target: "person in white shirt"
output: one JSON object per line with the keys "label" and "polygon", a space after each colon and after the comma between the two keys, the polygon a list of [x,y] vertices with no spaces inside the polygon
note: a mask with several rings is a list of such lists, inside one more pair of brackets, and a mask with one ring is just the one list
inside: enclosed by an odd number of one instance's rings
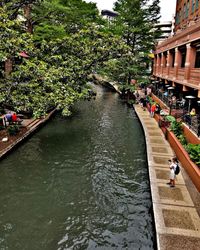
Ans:
{"label": "person in white shirt", "polygon": [[169,165],[170,171],[170,177],[169,175],[170,179],[169,177],[170,181],[166,184],[171,185],[169,186],[173,188],[174,186],[175,188],[175,179],[176,177],[175,172],[177,164],[178,161],[176,157],[173,157],[172,160],[169,160],[170,167]]}

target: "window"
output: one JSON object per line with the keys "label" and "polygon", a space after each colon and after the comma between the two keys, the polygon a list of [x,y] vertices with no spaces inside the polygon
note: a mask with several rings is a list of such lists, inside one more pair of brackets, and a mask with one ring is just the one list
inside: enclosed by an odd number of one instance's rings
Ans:
{"label": "window", "polygon": [[185,66],[186,57],[186,53],[184,50],[181,54],[181,68],[184,68]]}
{"label": "window", "polygon": [[200,47],[198,50],[197,48],[196,55],[195,64],[195,68],[200,68]]}
{"label": "window", "polygon": [[180,12],[177,12],[176,17],[176,24],[179,24],[180,22]]}
{"label": "window", "polygon": [[186,11],[185,15],[186,19],[188,17],[190,4],[188,0],[186,7]]}
{"label": "window", "polygon": [[183,12],[182,19],[185,19],[186,15],[186,4],[184,4]]}
{"label": "window", "polygon": [[194,13],[195,9],[195,0],[192,0],[192,13]]}
{"label": "window", "polygon": [[199,0],[196,0],[196,9],[200,8],[199,7]]}

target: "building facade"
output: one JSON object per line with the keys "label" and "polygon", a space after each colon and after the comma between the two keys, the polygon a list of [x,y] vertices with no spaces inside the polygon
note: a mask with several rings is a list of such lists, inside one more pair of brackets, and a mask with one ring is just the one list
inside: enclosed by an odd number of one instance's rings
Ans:
{"label": "building facade", "polygon": [[164,82],[165,84],[169,84],[175,88],[179,93],[183,93],[183,95],[192,95],[196,97],[197,101],[200,96],[200,0],[177,0],[176,9],[175,23],[174,30],[174,35],[156,46],[155,52],[153,74],[160,82]]}

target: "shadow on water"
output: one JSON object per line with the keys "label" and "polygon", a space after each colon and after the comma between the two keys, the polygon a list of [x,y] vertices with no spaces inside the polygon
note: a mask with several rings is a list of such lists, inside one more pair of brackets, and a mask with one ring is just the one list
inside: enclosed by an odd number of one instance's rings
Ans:
{"label": "shadow on water", "polygon": [[16,250],[20,249],[35,250],[39,249],[50,250],[56,249],[60,250],[67,249],[109,250],[116,249],[154,249],[155,235],[151,207],[151,202],[145,144],[143,132],[133,110],[122,103],[117,94],[98,87],[96,100],[82,102],[76,105],[72,117],[63,119],[59,114],[28,141],[1,162],[0,173],[0,249]]}

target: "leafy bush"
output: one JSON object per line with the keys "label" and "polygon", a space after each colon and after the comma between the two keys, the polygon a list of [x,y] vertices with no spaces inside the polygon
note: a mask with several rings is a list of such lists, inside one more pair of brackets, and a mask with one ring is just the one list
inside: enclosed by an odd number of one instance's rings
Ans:
{"label": "leafy bush", "polygon": [[187,145],[187,141],[185,136],[182,134],[178,136],[177,137],[182,145],[185,146]]}
{"label": "leafy bush", "polygon": [[180,122],[174,121],[172,122],[170,128],[172,132],[173,130],[173,132],[177,138],[183,134],[183,132],[182,123]]}
{"label": "leafy bush", "polygon": [[168,115],[164,118],[168,121],[171,122],[175,122],[176,120],[176,118],[174,116]]}
{"label": "leafy bush", "polygon": [[189,155],[191,160],[199,167],[200,167],[200,144],[195,144],[187,143],[186,137],[184,136],[183,131],[182,124],[181,122],[173,121],[171,124],[170,128],[171,130],[179,140],[181,143],[185,148]]}
{"label": "leafy bush", "polygon": [[192,161],[199,167],[200,167],[200,144],[190,144],[190,143],[185,147]]}
{"label": "leafy bush", "polygon": [[11,135],[12,136],[17,134],[19,131],[19,126],[17,125],[13,125],[9,126],[7,130],[10,136]]}

